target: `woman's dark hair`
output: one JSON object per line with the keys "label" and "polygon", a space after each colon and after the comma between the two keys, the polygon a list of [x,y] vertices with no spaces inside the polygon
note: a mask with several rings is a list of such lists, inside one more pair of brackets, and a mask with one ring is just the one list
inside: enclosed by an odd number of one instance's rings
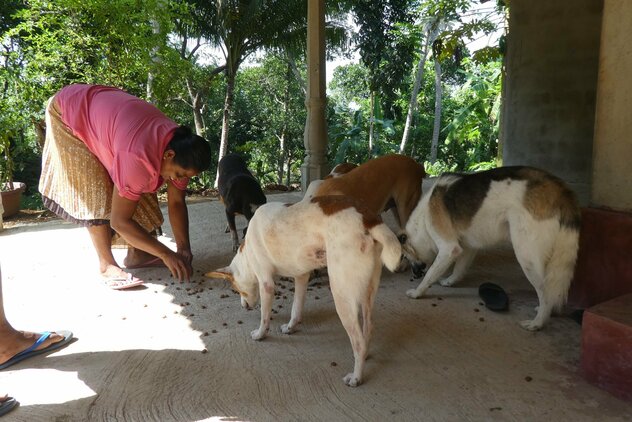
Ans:
{"label": "woman's dark hair", "polygon": [[167,147],[175,152],[174,163],[185,169],[192,169],[201,172],[209,169],[211,162],[211,148],[209,143],[203,138],[193,133],[189,127],[185,126],[179,126],[175,131],[172,138]]}

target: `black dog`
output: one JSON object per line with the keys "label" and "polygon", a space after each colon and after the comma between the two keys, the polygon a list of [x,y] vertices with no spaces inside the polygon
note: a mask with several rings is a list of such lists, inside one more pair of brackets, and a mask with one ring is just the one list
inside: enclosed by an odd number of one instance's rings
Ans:
{"label": "black dog", "polygon": [[[239,241],[235,223],[235,214],[242,214],[249,222],[258,207],[266,203],[266,198],[259,183],[248,169],[243,158],[236,154],[228,154],[220,160],[219,165],[218,187],[220,196],[220,200],[224,203],[228,225],[226,233],[230,230],[233,242],[233,251],[237,251],[239,247]],[[244,237],[246,234],[247,226],[243,232]]]}

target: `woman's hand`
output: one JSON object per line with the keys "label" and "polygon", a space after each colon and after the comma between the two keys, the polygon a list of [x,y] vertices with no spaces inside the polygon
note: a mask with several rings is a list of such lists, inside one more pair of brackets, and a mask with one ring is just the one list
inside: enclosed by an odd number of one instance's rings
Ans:
{"label": "woman's hand", "polygon": [[190,265],[192,265],[192,262],[193,256],[191,251],[190,248],[178,248],[178,249],[177,253]]}
{"label": "woman's hand", "polygon": [[181,282],[185,281],[190,281],[193,270],[191,265],[192,255],[189,250],[188,255],[184,255],[179,252],[178,253],[171,251],[168,255],[162,258],[163,261],[170,271],[173,277],[178,279]]}

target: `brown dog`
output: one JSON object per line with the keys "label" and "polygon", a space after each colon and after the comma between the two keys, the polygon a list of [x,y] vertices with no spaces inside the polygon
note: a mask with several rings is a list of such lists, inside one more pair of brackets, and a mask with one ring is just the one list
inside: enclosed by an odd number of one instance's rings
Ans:
{"label": "brown dog", "polygon": [[413,210],[421,198],[422,190],[422,181],[425,176],[424,167],[408,156],[393,154],[389,154],[369,161],[355,168],[348,168],[344,174],[337,173],[335,176],[312,182],[306,192],[304,199],[308,200],[314,197],[333,195],[343,195],[351,197],[362,203],[371,211],[378,214],[388,209],[395,209],[394,215],[400,227],[404,228]]}

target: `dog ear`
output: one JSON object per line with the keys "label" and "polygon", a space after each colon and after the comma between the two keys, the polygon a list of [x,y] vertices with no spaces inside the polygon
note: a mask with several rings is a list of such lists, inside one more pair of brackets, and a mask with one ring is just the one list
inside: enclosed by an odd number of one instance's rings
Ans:
{"label": "dog ear", "polygon": [[240,295],[244,296],[248,296],[248,294],[240,290],[236,283],[234,276],[230,267],[225,267],[206,273],[205,276],[211,278],[228,280],[231,284],[233,289],[237,291]]}
{"label": "dog ear", "polygon": [[232,284],[234,281],[234,277],[232,271],[229,267],[225,267],[212,271],[206,273],[205,276],[211,278],[222,279],[229,280]]}

